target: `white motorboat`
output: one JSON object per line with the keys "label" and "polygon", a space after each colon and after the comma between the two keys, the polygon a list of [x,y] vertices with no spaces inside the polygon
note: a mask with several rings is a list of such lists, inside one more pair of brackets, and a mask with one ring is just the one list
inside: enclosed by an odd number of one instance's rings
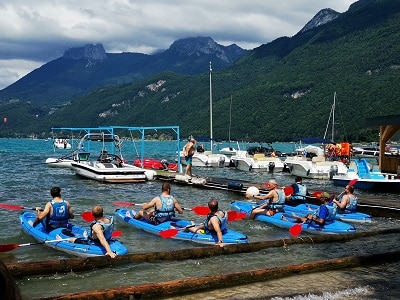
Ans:
{"label": "white motorboat", "polygon": [[61,149],[70,149],[72,148],[71,144],[70,144],[68,139],[56,138],[53,143],[54,148]]}
{"label": "white motorboat", "polygon": [[[112,153],[108,153],[104,147],[96,161],[77,161],[71,162],[71,167],[75,172],[79,176],[102,182],[113,183],[128,183],[143,182],[147,180],[152,180],[156,176],[156,172],[152,170],[148,170],[131,165],[126,163],[122,156],[121,157]],[[84,140],[104,142],[102,143],[109,142],[113,143],[117,146],[120,142],[118,135],[100,133],[90,134],[86,134],[81,140],[80,145],[83,145]]]}
{"label": "white motorboat", "polygon": [[[193,156],[192,159],[192,166],[195,167],[222,167],[229,166],[230,161],[229,157],[223,154],[216,154],[218,153],[213,154],[212,151],[208,151],[200,152],[196,151]],[[179,155],[180,155],[181,164],[186,166],[186,160],[183,151],[180,151]]]}
{"label": "white motorboat", "polygon": [[347,173],[343,175],[337,175],[332,178],[335,185],[340,186],[344,186],[348,185],[350,181],[355,180],[354,186],[356,189],[367,190],[372,190],[382,192],[400,192],[400,179],[394,175],[390,175],[381,173],[378,169],[373,169],[366,159],[359,159],[352,160],[349,168]]}
{"label": "white motorboat", "polygon": [[74,162],[86,161],[90,158],[90,153],[86,152],[79,152],[78,150],[74,150],[74,151],[68,154],[58,158],[47,158],[45,162],[49,167],[53,167],[70,168],[72,167],[71,163]]}
{"label": "white motorboat", "polygon": [[232,165],[237,169],[245,171],[251,171],[256,170],[274,172],[282,172],[285,166],[283,161],[278,157],[267,156],[263,153],[255,153],[252,155],[247,151],[242,150],[238,150],[236,154],[231,157]]}

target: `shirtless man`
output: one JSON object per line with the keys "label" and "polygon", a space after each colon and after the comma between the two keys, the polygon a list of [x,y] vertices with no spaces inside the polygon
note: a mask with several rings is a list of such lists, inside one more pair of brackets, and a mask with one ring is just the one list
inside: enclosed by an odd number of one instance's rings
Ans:
{"label": "shirtless man", "polygon": [[191,138],[187,144],[185,145],[184,149],[183,149],[186,162],[187,165],[185,171],[185,175],[188,176],[192,177],[193,176],[192,171],[192,158],[195,152],[195,146],[196,142],[194,138]]}

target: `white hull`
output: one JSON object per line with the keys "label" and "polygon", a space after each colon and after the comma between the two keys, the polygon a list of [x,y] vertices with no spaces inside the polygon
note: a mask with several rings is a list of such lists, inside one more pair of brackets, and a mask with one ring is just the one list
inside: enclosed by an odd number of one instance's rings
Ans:
{"label": "white hull", "polygon": [[304,158],[298,157],[288,157],[285,162],[290,171],[293,176],[299,176],[304,178],[317,179],[326,179],[324,180],[332,179],[333,176],[338,175],[343,175],[347,173],[348,168],[344,163],[337,161],[326,161],[324,157],[315,157],[311,160],[307,160]]}
{"label": "white hull", "polygon": [[48,158],[47,158],[45,162],[49,167],[67,168],[72,168],[71,163],[75,161],[71,159],[70,159]]}
{"label": "white hull", "polygon": [[59,139],[55,139],[54,143],[53,144],[54,148],[61,149],[71,149],[72,147],[68,140]]}
{"label": "white hull", "polygon": [[237,151],[238,154],[231,157],[232,162],[235,168],[240,170],[247,171],[258,170],[263,171],[278,172],[282,172],[285,166],[281,159],[277,157],[267,157],[263,154],[256,154],[252,156],[248,155],[246,151]]}
{"label": "white hull", "polygon": [[[225,167],[229,166],[230,160],[226,155],[222,154],[212,154],[211,151],[206,151],[202,153],[196,152],[194,153],[192,160],[192,166],[195,167]],[[184,156],[182,150],[180,153],[181,165],[186,165],[187,163]]]}
{"label": "white hull", "polygon": [[142,169],[132,165],[126,164],[118,165],[114,163],[109,163],[93,162],[84,161],[86,162],[75,162],[71,163],[73,169],[77,175],[87,178],[102,182],[115,183],[126,183],[143,182],[147,180],[153,178],[148,178],[149,172],[146,176],[146,171],[150,171],[148,170]]}

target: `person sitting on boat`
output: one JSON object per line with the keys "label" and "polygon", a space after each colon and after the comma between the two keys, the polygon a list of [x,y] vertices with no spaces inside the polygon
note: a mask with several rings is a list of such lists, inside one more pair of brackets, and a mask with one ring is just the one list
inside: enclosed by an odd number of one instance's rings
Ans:
{"label": "person sitting on boat", "polygon": [[90,226],[90,232],[88,238],[84,239],[80,238],[72,239],[70,241],[77,244],[89,244],[93,242],[99,243],[103,246],[106,251],[106,256],[110,256],[112,258],[116,258],[116,253],[111,250],[110,246],[108,241],[112,238],[112,234],[114,229],[114,219],[112,216],[108,217],[104,217],[104,212],[102,206],[97,205],[92,208],[92,214],[94,218]]}
{"label": "person sitting on boat", "polygon": [[310,195],[307,189],[307,187],[302,181],[302,177],[296,175],[295,179],[295,183],[290,186],[293,188],[293,193],[290,195],[286,196],[286,204],[290,205],[291,206],[295,206],[306,202],[306,198],[309,194]]}
{"label": "person sitting on boat", "polygon": [[294,216],[296,223],[311,223],[311,225],[322,227],[326,224],[330,224],[334,221],[336,214],[337,207],[331,200],[331,196],[326,192],[322,192],[320,197],[320,201],[324,203],[319,206],[316,212],[312,214],[308,214],[304,217]]}
{"label": "person sitting on boat", "polygon": [[196,151],[199,153],[204,153],[205,151],[204,145],[202,144],[201,144],[197,147]]}
{"label": "person sitting on boat", "polygon": [[256,215],[260,214],[264,214],[270,216],[274,215],[276,212],[283,211],[283,206],[285,202],[286,198],[283,189],[279,188],[277,183],[275,179],[270,179],[267,185],[270,191],[265,195],[245,195],[249,198],[251,197],[255,199],[262,200],[269,200],[253,209],[249,218],[250,220],[254,219]]}
{"label": "person sitting on boat", "polygon": [[354,186],[348,184],[345,188],[345,196],[344,194],[340,201],[336,199],[333,200],[333,203],[335,203],[339,209],[341,214],[342,213],[351,212],[355,212],[357,208],[358,198],[353,194],[354,192]]}
{"label": "person sitting on boat", "polygon": [[[177,210],[179,214],[183,214],[183,210],[178,202],[175,197],[170,194],[171,188],[169,182],[164,182],[162,186],[162,191],[161,195],[154,197],[150,202],[142,204],[142,209],[135,215],[135,219],[139,219],[143,218],[153,225],[157,225],[163,222],[171,220],[175,215],[175,210]],[[147,209],[152,209],[148,212],[146,212]]]}
{"label": "person sitting on boat", "polygon": [[209,200],[208,205],[210,212],[207,216],[204,222],[198,225],[199,226],[188,227],[186,230],[196,233],[201,233],[204,229],[204,232],[211,233],[216,233],[218,241],[217,243],[220,247],[224,247],[223,240],[223,233],[227,228],[228,221],[227,216],[227,212],[218,208],[218,201],[213,198]]}
{"label": "person sitting on boat", "polygon": [[47,202],[42,212],[41,207],[36,207],[37,215],[32,225],[35,226],[44,219],[46,218],[45,222],[45,226],[46,230],[50,231],[54,229],[67,226],[69,219],[74,219],[74,214],[71,206],[69,202],[62,199],[60,187],[51,187],[50,193],[53,199],[51,202]]}

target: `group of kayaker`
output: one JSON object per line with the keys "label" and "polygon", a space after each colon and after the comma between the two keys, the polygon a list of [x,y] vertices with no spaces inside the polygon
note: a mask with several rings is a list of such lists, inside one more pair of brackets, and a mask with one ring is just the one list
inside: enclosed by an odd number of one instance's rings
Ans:
{"label": "group of kayaker", "polygon": [[[70,219],[74,218],[73,210],[69,202],[62,199],[60,187],[51,187],[50,193],[53,198],[51,202],[47,202],[44,209],[40,207],[36,207],[37,215],[32,225],[35,226],[44,219],[44,224],[47,231],[62,227],[66,227]],[[92,208],[93,221],[90,226],[90,232],[87,239],[77,238],[73,238],[69,241],[81,244],[89,241],[89,240],[100,243],[106,251],[106,255],[114,258],[116,255],[111,249],[108,241],[111,237],[113,226],[113,217],[104,217],[103,212],[103,208],[97,205]]]}
{"label": "group of kayaker", "polygon": [[[304,185],[300,176],[296,176],[294,185],[293,183],[290,188],[291,194],[285,195],[284,189],[279,187],[275,179],[270,179],[267,185],[269,192],[264,195],[245,195],[249,198],[253,198],[259,200],[269,200],[264,202],[259,206],[253,209],[249,219],[254,219],[256,215],[264,214],[265,215],[271,216],[278,212],[284,212],[284,205],[295,206],[299,204],[305,203],[307,195],[309,196],[306,185]],[[318,210],[315,213],[300,217],[295,215],[288,217],[293,217],[294,221],[298,223],[312,222],[317,225],[322,226],[333,222],[335,218],[337,209],[341,212],[355,212],[358,200],[354,193],[354,186],[350,185],[347,185],[343,193],[343,197],[339,200],[335,198],[335,195],[331,195],[327,192],[323,192],[317,196],[322,203]]]}

